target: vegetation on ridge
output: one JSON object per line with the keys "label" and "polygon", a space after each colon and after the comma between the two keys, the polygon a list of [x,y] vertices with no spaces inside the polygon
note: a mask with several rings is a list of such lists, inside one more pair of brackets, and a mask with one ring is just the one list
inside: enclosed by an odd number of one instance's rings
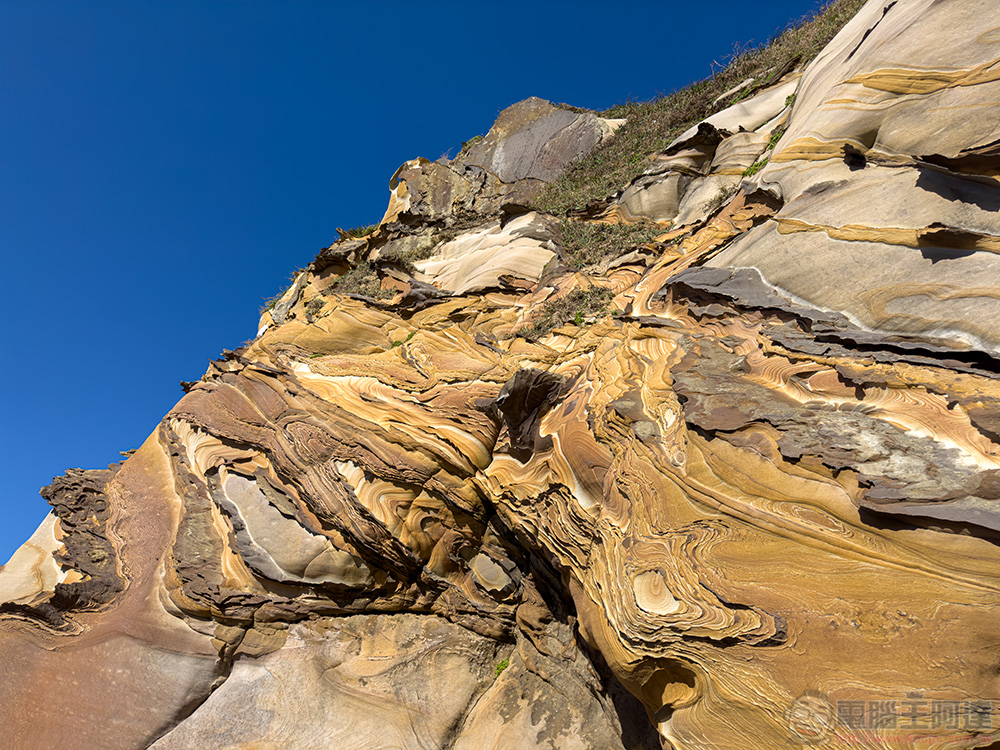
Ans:
{"label": "vegetation on ridge", "polygon": [[382,287],[380,281],[376,264],[367,260],[363,260],[338,278],[330,285],[329,290],[342,294],[355,294],[365,296],[374,299],[390,299],[394,293]]}
{"label": "vegetation on ridge", "polygon": [[395,265],[411,275],[416,272],[415,263],[431,257],[442,243],[449,239],[439,239],[435,242],[422,247],[401,249],[397,248],[392,248],[382,251],[378,257],[380,263]]}
{"label": "vegetation on ridge", "polygon": [[359,239],[368,235],[375,231],[379,225],[377,224],[364,225],[345,230],[338,228],[337,230],[341,239]]}
{"label": "vegetation on ridge", "polygon": [[567,252],[570,262],[581,269],[599,265],[608,260],[619,257],[628,251],[651,241],[654,237],[663,232],[663,228],[651,223],[615,224],[569,220],[561,220],[560,225],[560,233],[563,247]]}
{"label": "vegetation on ridge", "polygon": [[[621,189],[644,171],[650,155],[664,150],[676,137],[700,121],[750,95],[760,86],[776,80],[789,63],[797,60],[800,65],[810,62],[858,11],[866,0],[832,0],[807,19],[786,29],[768,44],[739,53],[717,74],[678,91],[651,101],[619,105],[601,113],[604,117],[628,119],[615,135],[578,162],[561,178],[547,186],[535,202],[536,208],[557,215],[585,206],[588,201],[606,198]],[[715,101],[724,93],[749,79],[754,78],[754,83],[721,100]]]}
{"label": "vegetation on ridge", "polygon": [[290,274],[288,282],[279,293],[264,299],[259,309],[259,314],[272,310],[280,299],[285,296],[295,283],[299,275],[308,269],[305,267],[299,267]]}
{"label": "vegetation on ridge", "polygon": [[[649,102],[630,102],[600,113],[611,118],[625,117],[627,121],[611,138],[575,163],[563,177],[545,187],[533,207],[558,216],[613,195],[642,173],[653,156],[665,149],[677,136],[698,122],[770,85],[795,67],[809,63],[860,8],[866,0],[830,0],[811,16],[787,28],[764,46],[737,51],[726,67],[711,77]],[[592,273],[610,260],[651,241],[663,229],[649,222],[630,225],[561,219],[560,234],[570,265]],[[374,257],[363,257],[306,305],[306,313],[313,316],[322,310],[322,297],[332,293],[360,295],[378,300],[392,299],[396,291],[382,288],[379,272],[391,265],[413,275],[416,262],[425,259],[454,234],[453,228],[433,237],[431,243],[385,247]],[[543,304],[531,324],[519,333],[532,340],[568,322],[580,325],[594,316],[607,314],[611,293],[596,286],[586,291],[578,290]],[[367,239],[379,228],[377,224],[337,230],[340,241]],[[751,177],[768,162],[769,152],[743,172]],[[288,288],[265,301],[262,311],[270,310],[288,292]],[[784,127],[772,133],[767,152],[773,150],[784,131]],[[476,136],[461,145],[463,154],[476,145],[484,136]],[[794,105],[794,93],[786,101],[786,106]],[[581,111],[564,104],[556,106]]]}
{"label": "vegetation on ridge", "polygon": [[589,318],[602,317],[608,313],[608,307],[615,294],[605,287],[592,286],[586,290],[576,289],[562,296],[558,296],[545,302],[541,307],[533,324],[521,329],[518,334],[529,340],[535,341],[557,328],[570,323],[581,327]]}

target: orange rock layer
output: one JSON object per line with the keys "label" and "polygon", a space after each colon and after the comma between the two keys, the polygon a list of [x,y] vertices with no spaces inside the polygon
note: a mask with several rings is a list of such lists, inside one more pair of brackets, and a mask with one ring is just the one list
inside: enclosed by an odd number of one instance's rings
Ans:
{"label": "orange rock layer", "polygon": [[[972,0],[949,3],[869,3],[815,62],[682,138],[643,179],[608,199],[601,221],[632,220],[655,207],[665,234],[590,275],[572,266],[556,220],[525,208],[535,190],[613,133],[616,123],[531,100],[502,114],[491,134],[450,162],[411,161],[396,174],[387,218],[369,235],[332,244],[262,318],[257,338],[213,363],[133,456],[106,471],[72,472],[45,490],[54,513],[0,573],[0,660],[9,687],[0,709],[8,747],[190,748],[787,748],[960,748],[1000,746],[1000,377],[993,320],[1000,221],[967,206],[940,227],[936,193],[918,205],[892,199],[855,217],[859,191],[945,179],[964,185],[980,206],[998,190],[988,176],[963,172],[952,162],[987,138],[966,125],[946,150],[906,149],[887,112],[931,111],[926,97],[961,96],[973,108],[1000,91],[989,53],[988,15]],[[837,102],[859,87],[879,93],[865,109],[869,157],[855,179],[856,152],[824,146],[848,141],[858,110]],[[778,117],[792,138],[760,175],[732,180],[768,141],[746,135]],[[912,64],[885,51],[919,44],[928,22],[967,22]],[[962,246],[933,280],[920,251]],[[957,106],[936,111],[926,137],[966,114]],[[700,181],[730,192],[715,208],[695,196]],[[580,305],[549,331],[535,324],[560,305]],[[868,268],[849,254],[876,245]],[[372,288],[345,286],[367,268]],[[785,90],[801,92],[790,113]]]}

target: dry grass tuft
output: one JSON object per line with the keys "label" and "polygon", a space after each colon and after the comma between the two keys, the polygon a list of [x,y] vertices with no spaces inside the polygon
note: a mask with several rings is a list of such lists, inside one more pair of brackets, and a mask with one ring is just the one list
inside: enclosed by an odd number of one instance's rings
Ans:
{"label": "dry grass tuft", "polygon": [[609,305],[614,295],[609,289],[594,286],[584,290],[578,289],[543,304],[533,324],[521,330],[520,335],[532,341],[536,340],[560,326],[571,323],[581,327],[590,318],[607,314]]}
{"label": "dry grass tuft", "polygon": [[[606,117],[629,119],[615,135],[578,162],[560,179],[548,185],[535,202],[536,208],[555,215],[565,215],[567,211],[582,208],[588,201],[604,199],[620,190],[643,172],[651,155],[664,150],[672,140],[696,123],[748,96],[758,87],[777,79],[790,63],[804,64],[810,62],[864,4],[864,0],[834,0],[793,27],[789,27],[768,44],[737,54],[724,69],[715,75],[678,91],[651,101],[617,106],[601,114]],[[752,87],[746,88],[715,104],[720,95],[751,77],[756,79]]]}
{"label": "dry grass tuft", "polygon": [[607,261],[618,257],[635,248],[651,241],[653,237],[664,232],[662,228],[650,223],[627,224],[613,224],[568,220],[560,220],[560,233],[563,247],[567,252],[571,264],[581,269],[599,265]]}

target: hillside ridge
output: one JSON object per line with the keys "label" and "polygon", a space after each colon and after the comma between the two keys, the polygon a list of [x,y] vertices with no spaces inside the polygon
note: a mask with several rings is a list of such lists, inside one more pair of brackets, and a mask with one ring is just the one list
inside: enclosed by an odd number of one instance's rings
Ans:
{"label": "hillside ridge", "polygon": [[734,750],[809,745],[832,748],[989,747],[1000,741],[1000,688],[996,681],[1000,539],[1000,332],[1000,125],[1000,49],[987,0],[839,0],[806,24],[736,62],[718,79],[656,101],[598,114],[531,97],[502,111],[488,134],[466,142],[454,158],[408,160],[391,176],[388,206],[378,225],[343,231],[262,310],[254,338],[212,362],[140,447],[106,470],[70,470],[42,492],[54,510],[0,572],[0,659],[11,679],[0,712],[9,748],[216,749],[354,747]]}

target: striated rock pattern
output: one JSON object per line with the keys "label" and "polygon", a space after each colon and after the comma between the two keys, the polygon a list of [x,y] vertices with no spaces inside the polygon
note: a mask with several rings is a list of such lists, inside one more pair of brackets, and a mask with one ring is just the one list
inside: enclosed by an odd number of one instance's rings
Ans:
{"label": "striated rock pattern", "polygon": [[[613,132],[616,123],[530,99],[503,112],[491,132],[451,161],[409,161],[394,175],[389,209],[378,229],[326,248],[262,318],[256,338],[214,362],[134,454],[105,471],[71,471],[43,491],[54,511],[0,573],[0,664],[7,688],[0,709],[6,746],[13,748],[672,748],[676,750],[818,747],[879,749],[1000,747],[1000,370],[998,340],[1000,32],[991,3],[977,0],[871,0],[816,60],[687,132],[620,193],[581,213],[589,221],[658,221],[664,233],[588,274],[575,267],[558,219],[530,210],[531,196]],[[346,285],[368,268],[369,287]]]}

